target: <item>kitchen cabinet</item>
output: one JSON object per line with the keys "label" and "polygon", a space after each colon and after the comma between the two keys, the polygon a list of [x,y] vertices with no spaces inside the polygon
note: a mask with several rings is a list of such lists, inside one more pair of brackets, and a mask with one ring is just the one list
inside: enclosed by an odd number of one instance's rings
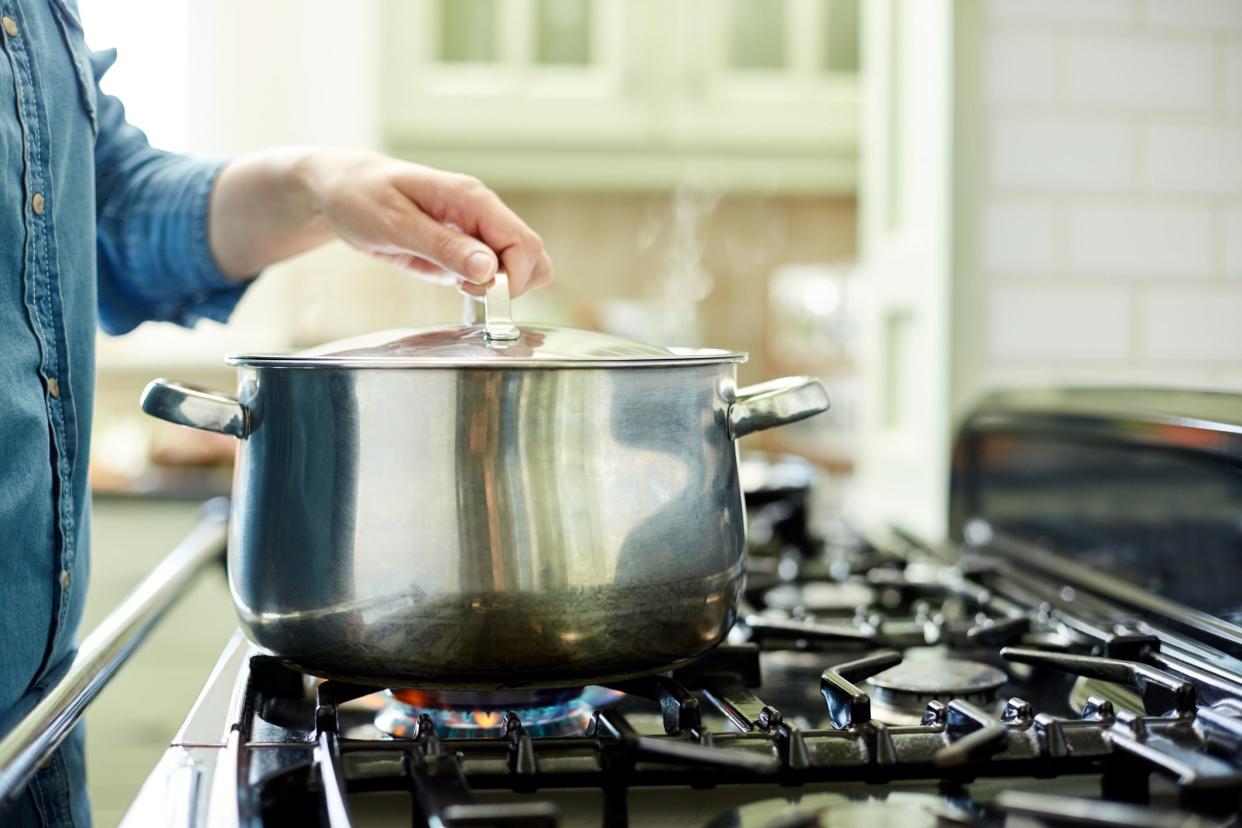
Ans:
{"label": "kitchen cabinet", "polygon": [[858,0],[426,0],[385,0],[380,10],[382,64],[381,123],[385,143],[391,151],[436,166],[472,172],[499,188],[661,190],[686,185],[738,191],[848,194],[854,192],[858,118]]}
{"label": "kitchen cabinet", "polygon": [[865,63],[871,91],[864,128],[868,150],[861,174],[859,275],[869,287],[869,308],[864,321],[860,428],[856,461],[858,489],[855,520],[863,525],[897,524],[928,538],[944,537],[949,479],[952,285],[953,271],[953,141],[954,27],[959,7],[951,0],[869,0],[865,5]]}

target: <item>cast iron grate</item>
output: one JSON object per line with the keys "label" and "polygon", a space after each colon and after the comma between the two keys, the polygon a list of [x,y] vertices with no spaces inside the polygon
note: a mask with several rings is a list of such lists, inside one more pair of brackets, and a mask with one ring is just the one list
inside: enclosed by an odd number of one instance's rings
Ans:
{"label": "cast iron grate", "polygon": [[[591,787],[604,791],[603,824],[627,825],[627,792],[645,786],[677,785],[704,788],[727,784],[799,785],[852,780],[881,784],[903,779],[938,779],[945,785],[963,784],[979,777],[1099,774],[1102,795],[1120,804],[1146,802],[1148,777],[1155,771],[1176,780],[1183,808],[1206,814],[1236,813],[1242,784],[1236,753],[1242,742],[1242,720],[1210,709],[1196,713],[1194,687],[1183,679],[1140,662],[1022,648],[1001,651],[1010,662],[1124,682],[1141,694],[1144,715],[1119,714],[1104,699],[1092,698],[1077,718],[1059,718],[1035,712],[1027,701],[1010,699],[999,718],[965,701],[931,702],[918,726],[890,726],[871,718],[869,700],[856,684],[901,660],[897,651],[882,651],[825,669],[820,682],[832,727],[801,730],[753,692],[759,684],[759,647],[722,646],[675,673],[626,683],[617,687],[660,708],[665,733],[639,736],[621,711],[597,710],[590,733],[581,737],[531,738],[516,715],[509,714],[501,737],[475,740],[442,740],[426,716],[412,739],[362,740],[342,737],[339,706],[378,689],[328,680],[317,687],[311,730],[284,729],[284,742],[255,739],[255,723],[283,717],[304,693],[301,675],[266,656],[252,658],[246,712],[233,743],[240,824],[254,827],[297,816],[335,828],[351,825],[347,793],[381,790],[408,791],[420,825],[556,825],[557,809],[543,802],[474,802],[473,791]],[[700,705],[705,703],[723,715],[737,730],[715,733],[703,727]],[[1045,800],[1018,799],[1025,815],[1043,806],[1055,811],[1075,808],[1061,799]],[[274,771],[266,753],[284,752]]]}

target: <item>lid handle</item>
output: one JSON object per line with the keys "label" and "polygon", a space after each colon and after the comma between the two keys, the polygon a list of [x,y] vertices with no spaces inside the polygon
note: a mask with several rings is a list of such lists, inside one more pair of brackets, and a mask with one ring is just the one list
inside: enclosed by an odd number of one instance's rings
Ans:
{"label": "lid handle", "polygon": [[464,320],[467,325],[483,325],[485,338],[490,341],[510,342],[520,338],[521,332],[512,319],[508,277],[504,270],[498,270],[493,280],[487,287],[483,296],[465,295]]}

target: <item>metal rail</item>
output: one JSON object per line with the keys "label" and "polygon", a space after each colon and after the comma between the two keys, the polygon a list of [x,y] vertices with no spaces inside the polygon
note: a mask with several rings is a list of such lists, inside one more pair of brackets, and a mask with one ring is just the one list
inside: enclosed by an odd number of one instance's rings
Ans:
{"label": "metal rail", "polygon": [[161,617],[186,592],[197,574],[224,554],[227,537],[228,501],[222,498],[205,503],[197,524],[155,569],[85,638],[72,662],[32,710],[0,741],[0,804],[21,793],[38,767],[53,753],[115,673],[144,640]]}

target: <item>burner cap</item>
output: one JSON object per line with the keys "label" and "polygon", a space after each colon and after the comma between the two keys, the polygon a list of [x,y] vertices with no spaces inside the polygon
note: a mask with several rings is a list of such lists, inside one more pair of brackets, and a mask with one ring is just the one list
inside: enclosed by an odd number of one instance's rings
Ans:
{"label": "burner cap", "polygon": [[874,688],[873,699],[880,706],[907,713],[921,713],[928,701],[935,700],[946,702],[953,698],[987,706],[995,701],[997,692],[1008,678],[1003,671],[985,663],[949,658],[913,658],[871,677],[870,682]]}
{"label": "burner cap", "polygon": [[812,581],[800,585],[784,584],[772,588],[764,594],[764,602],[770,608],[788,611],[799,609],[814,613],[826,613],[831,612],[852,613],[859,607],[866,607],[875,601],[875,590],[869,585],[855,581],[832,582],[828,581]]}
{"label": "burner cap", "polygon": [[969,814],[959,810],[947,799],[923,793],[894,792],[871,797],[850,798],[836,793],[803,793],[795,803],[787,799],[764,800],[744,805],[723,815],[709,824],[709,828],[737,828],[782,826],[848,828],[859,826],[867,828],[932,828],[949,824],[976,824]]}

